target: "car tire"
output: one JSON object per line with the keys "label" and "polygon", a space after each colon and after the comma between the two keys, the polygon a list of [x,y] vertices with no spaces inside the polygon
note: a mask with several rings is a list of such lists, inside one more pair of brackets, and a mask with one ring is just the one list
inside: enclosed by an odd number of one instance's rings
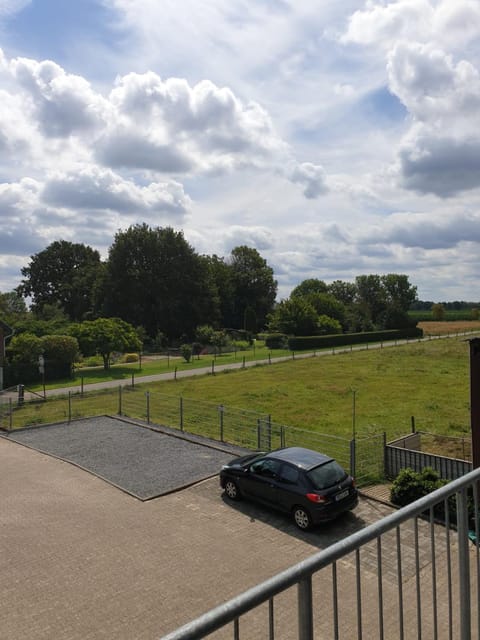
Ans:
{"label": "car tire", "polygon": [[311,529],[313,523],[310,514],[307,509],[301,506],[295,506],[292,511],[293,519],[295,523],[298,528],[305,531]]}
{"label": "car tire", "polygon": [[228,479],[225,482],[224,489],[226,496],[231,500],[237,501],[241,499],[241,495],[237,485],[234,480]]}

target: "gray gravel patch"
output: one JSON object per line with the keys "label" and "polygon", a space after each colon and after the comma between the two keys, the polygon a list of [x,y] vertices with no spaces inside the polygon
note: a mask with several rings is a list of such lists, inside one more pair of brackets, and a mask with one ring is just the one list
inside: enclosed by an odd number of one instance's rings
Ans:
{"label": "gray gravel patch", "polygon": [[205,479],[219,472],[221,465],[244,452],[240,449],[195,436],[190,439],[182,433],[174,434],[172,430],[150,427],[123,420],[103,416],[89,419],[10,432],[8,439],[77,465],[142,500],[150,499],[185,487]]}

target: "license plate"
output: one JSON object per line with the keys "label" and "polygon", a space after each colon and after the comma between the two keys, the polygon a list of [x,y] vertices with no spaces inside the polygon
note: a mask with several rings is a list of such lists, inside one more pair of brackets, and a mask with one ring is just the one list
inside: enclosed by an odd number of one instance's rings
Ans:
{"label": "license plate", "polygon": [[349,491],[347,490],[344,491],[336,495],[335,498],[336,501],[339,501],[345,498],[349,495]]}

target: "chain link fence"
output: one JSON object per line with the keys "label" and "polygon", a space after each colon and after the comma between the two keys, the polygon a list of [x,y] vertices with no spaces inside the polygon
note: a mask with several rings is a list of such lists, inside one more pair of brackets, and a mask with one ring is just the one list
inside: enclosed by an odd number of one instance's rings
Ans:
{"label": "chain link fence", "polygon": [[334,458],[355,477],[359,486],[383,478],[384,447],[385,439],[383,434],[372,435],[365,438],[357,437],[353,440],[272,422],[271,416],[254,411],[234,408],[203,401],[146,391],[142,388],[121,386],[115,389],[73,393],[60,396],[29,400],[0,396],[0,428],[7,432],[16,429],[74,420],[102,415],[119,415],[154,425],[164,426],[249,449],[267,451],[286,446],[300,446],[321,451]]}

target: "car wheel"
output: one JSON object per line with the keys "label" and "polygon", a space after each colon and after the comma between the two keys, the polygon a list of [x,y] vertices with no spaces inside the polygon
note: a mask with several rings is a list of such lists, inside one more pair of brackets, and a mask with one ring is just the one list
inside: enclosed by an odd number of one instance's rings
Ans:
{"label": "car wheel", "polygon": [[225,482],[225,486],[224,487],[225,493],[229,499],[234,500],[239,500],[241,497],[241,495],[237,485],[234,481],[229,479]]}
{"label": "car wheel", "polygon": [[309,513],[305,508],[300,506],[296,506],[293,510],[293,518],[296,526],[303,530],[309,530],[312,526],[312,521],[311,517]]}

